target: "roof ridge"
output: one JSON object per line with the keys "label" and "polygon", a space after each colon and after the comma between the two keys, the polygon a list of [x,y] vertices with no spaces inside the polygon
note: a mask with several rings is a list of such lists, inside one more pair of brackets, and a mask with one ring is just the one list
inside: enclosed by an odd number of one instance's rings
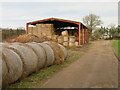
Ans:
{"label": "roof ridge", "polygon": [[79,22],[71,20],[64,19],[56,18],[50,17],[52,18],[49,18],[38,20],[30,22],[27,23],[31,23],[41,21],[53,19],[60,20],[73,22],[78,23],[82,23],[80,22]]}

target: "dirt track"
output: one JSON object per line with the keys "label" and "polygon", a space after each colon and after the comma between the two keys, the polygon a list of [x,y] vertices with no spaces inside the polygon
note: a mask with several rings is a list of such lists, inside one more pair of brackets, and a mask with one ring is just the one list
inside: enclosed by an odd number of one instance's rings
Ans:
{"label": "dirt track", "polygon": [[118,86],[118,61],[114,54],[111,46],[110,41],[95,41],[91,46],[88,52],[81,57],[80,59],[73,63],[68,67],[63,69],[63,70],[56,74],[50,79],[43,84],[41,88],[117,88]]}

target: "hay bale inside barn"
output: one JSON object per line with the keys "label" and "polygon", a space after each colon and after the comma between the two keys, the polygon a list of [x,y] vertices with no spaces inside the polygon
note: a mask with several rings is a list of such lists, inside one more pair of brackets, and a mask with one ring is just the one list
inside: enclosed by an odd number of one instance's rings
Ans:
{"label": "hay bale inside barn", "polygon": [[[49,19],[37,20],[39,21],[28,22],[26,25],[26,29],[27,33],[35,34],[36,35],[40,37],[41,37],[45,36],[50,38],[51,40],[56,34],[58,37],[58,39],[62,36],[64,40],[63,41],[62,43],[69,43],[69,39],[68,41],[69,37],[71,36],[75,36],[76,38],[74,42],[73,41],[73,45],[76,45],[75,42],[79,44],[76,46],[80,45],[85,44],[89,42],[89,37],[88,28],[80,22],[73,21],[61,19],[55,18],[47,18]],[[53,40],[56,41],[57,41],[57,40]],[[68,36],[68,39],[67,38]]]}

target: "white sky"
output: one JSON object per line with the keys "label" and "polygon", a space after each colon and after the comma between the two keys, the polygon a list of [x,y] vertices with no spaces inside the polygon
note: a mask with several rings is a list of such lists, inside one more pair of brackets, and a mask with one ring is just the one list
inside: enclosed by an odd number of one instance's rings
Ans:
{"label": "white sky", "polygon": [[[71,2],[56,2],[53,0],[49,0],[52,2],[43,2],[43,0],[40,1],[42,2],[37,2],[37,0],[34,0],[34,2],[28,2],[25,0],[23,0],[27,2],[15,2],[13,1],[15,0],[11,0],[11,2],[8,2],[8,0],[3,0],[5,1],[0,3],[1,22],[2,23],[0,27],[5,28],[10,28],[25,27],[25,25],[27,22],[44,19],[54,17],[54,18],[58,18],[72,20],[82,22],[82,18],[87,15],[91,13],[100,16],[102,21],[103,21],[103,26],[107,26],[112,23],[113,24],[117,25],[118,23],[118,4],[117,0],[109,0],[109,3],[107,0],[103,2],[78,2],[78,0],[71,0]],[[88,1],[86,0],[85,0],[83,1]],[[93,1],[95,0],[91,0]],[[75,2],[72,2],[73,1]]]}

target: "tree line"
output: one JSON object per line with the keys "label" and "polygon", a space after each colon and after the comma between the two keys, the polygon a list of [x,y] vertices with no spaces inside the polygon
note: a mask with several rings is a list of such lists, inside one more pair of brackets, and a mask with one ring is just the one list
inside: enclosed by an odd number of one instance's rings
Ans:
{"label": "tree line", "polygon": [[21,28],[13,29],[5,28],[7,29],[1,29],[2,35],[2,39],[3,41],[9,39],[16,37],[20,35],[25,34],[25,29]]}

